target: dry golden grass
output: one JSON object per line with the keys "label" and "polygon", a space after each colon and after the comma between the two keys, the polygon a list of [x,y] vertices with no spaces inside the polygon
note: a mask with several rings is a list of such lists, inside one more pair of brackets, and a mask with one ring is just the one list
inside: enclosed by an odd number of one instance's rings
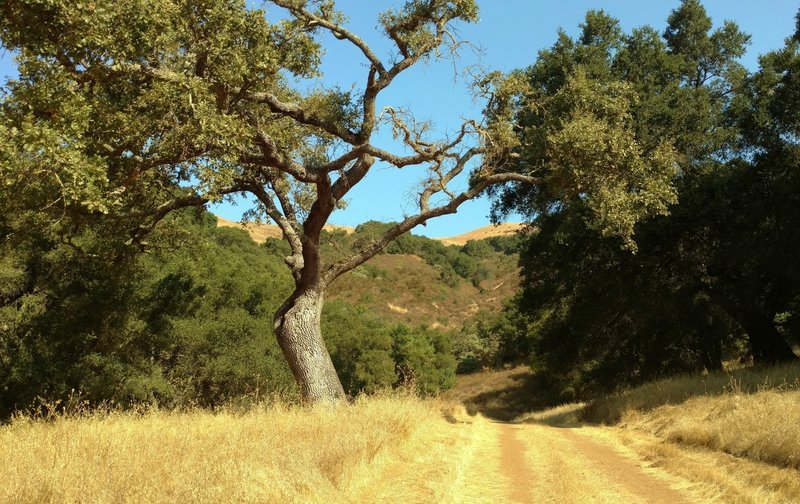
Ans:
{"label": "dry golden grass", "polygon": [[0,502],[17,503],[82,502],[102,503],[111,502],[377,502],[379,496],[400,502],[440,502],[461,494],[466,480],[464,462],[481,442],[481,421],[470,425],[446,422],[442,415],[443,403],[403,397],[385,397],[359,401],[351,406],[312,409],[277,405],[243,413],[194,411],[186,413],[155,411],[137,414],[113,412],[59,417],[46,420],[19,417],[0,429]]}
{"label": "dry golden grass", "polygon": [[800,501],[800,432],[797,428],[797,420],[800,416],[800,364],[768,368],[745,368],[726,373],[714,373],[704,376],[685,376],[659,381],[609,397],[598,399],[581,413],[584,419],[615,423],[608,431],[651,464],[695,483],[695,493],[710,501],[742,503],[776,503]]}
{"label": "dry golden grass", "polygon": [[451,237],[440,237],[435,239],[447,245],[457,245],[461,246],[465,245],[468,240],[479,240],[497,236],[506,236],[514,234],[526,226],[522,223],[499,223],[501,224],[481,227],[459,235]]}
{"label": "dry golden grass", "polygon": [[800,467],[800,431],[797,427],[797,422],[800,417],[800,391],[783,392],[765,391],[752,394],[733,393],[716,397],[698,397],[690,399],[679,405],[667,405],[645,413],[632,411],[624,416],[621,426],[640,430],[670,441],[704,447],[725,452],[736,456],[796,469]]}
{"label": "dry golden grass", "polygon": [[581,425],[580,418],[581,411],[585,408],[586,403],[569,403],[542,411],[533,412],[521,415],[515,421],[521,423],[529,423],[553,426],[562,427],[577,427]]}
{"label": "dry golden grass", "polygon": [[796,469],[778,467],[744,458],[735,457],[720,451],[714,451],[705,448],[667,442],[662,438],[633,429],[608,428],[617,439],[629,449],[645,460],[651,466],[694,483],[691,488],[693,494],[699,496],[699,502],[714,502],[742,504],[781,504],[800,501],[800,480]]}
{"label": "dry golden grass", "polygon": [[766,390],[779,390],[783,391],[800,390],[800,363],[766,368],[742,368],[727,372],[717,372],[702,376],[694,375],[678,376],[649,383],[636,388],[600,398],[589,404],[583,413],[582,419],[593,422],[613,423],[620,420],[627,411],[648,411],[665,405],[680,404],[693,397],[704,396],[712,397],[737,393],[748,394]]}

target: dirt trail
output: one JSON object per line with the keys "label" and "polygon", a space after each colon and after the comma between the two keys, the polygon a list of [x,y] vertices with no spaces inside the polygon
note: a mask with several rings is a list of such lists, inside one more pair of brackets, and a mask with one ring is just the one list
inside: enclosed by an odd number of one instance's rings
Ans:
{"label": "dirt trail", "polygon": [[532,498],[530,491],[530,486],[535,476],[525,460],[525,446],[517,437],[515,431],[523,427],[516,425],[500,424],[500,469],[509,481],[509,487],[508,498],[514,502],[531,502]]}
{"label": "dirt trail", "polygon": [[500,470],[507,482],[507,502],[524,503],[621,503],[683,504],[693,502],[672,487],[665,481],[644,470],[637,462],[626,457],[613,448],[598,428],[586,427],[577,429],[553,427],[535,424],[514,424],[494,423],[499,441]]}

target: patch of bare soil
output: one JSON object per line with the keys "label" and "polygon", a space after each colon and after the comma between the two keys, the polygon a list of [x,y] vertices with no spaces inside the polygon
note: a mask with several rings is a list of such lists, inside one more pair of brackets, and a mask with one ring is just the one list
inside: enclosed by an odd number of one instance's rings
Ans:
{"label": "patch of bare soil", "polygon": [[504,424],[499,424],[500,428],[500,469],[509,481],[510,490],[508,494],[509,501],[523,503],[531,502],[532,498],[530,491],[531,483],[535,476],[525,461],[525,448],[516,435],[516,430],[524,427],[518,425]]}
{"label": "patch of bare soil", "polygon": [[674,482],[643,468],[639,461],[625,456],[608,444],[600,429],[595,427],[574,428],[561,428],[532,424],[498,424],[500,470],[508,481],[507,492],[508,502],[527,503],[626,503],[685,504],[695,501],[671,486]]}
{"label": "patch of bare soil", "polygon": [[575,429],[562,429],[558,431],[581,452],[590,463],[603,472],[614,482],[636,496],[644,498],[645,502],[655,504],[677,504],[690,502],[681,493],[669,487],[666,483],[643,471],[641,467],[630,460],[623,457],[609,446],[596,442],[585,436],[577,433]]}

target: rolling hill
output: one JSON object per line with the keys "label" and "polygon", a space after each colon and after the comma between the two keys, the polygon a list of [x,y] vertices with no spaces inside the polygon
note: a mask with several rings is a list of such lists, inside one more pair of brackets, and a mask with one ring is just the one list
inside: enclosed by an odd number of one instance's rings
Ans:
{"label": "rolling hill", "polygon": [[[436,328],[451,329],[459,328],[468,319],[481,312],[495,312],[501,308],[505,300],[512,296],[519,284],[519,277],[516,254],[507,254],[493,250],[479,262],[487,272],[487,276],[476,285],[464,279],[456,283],[444,281],[441,269],[428,263],[419,256],[405,253],[379,254],[360,267],[346,274],[331,285],[326,293],[326,299],[330,301],[339,300],[365,307],[381,317],[410,325],[423,324]],[[522,228],[522,224],[510,223],[497,226],[485,226],[455,237],[433,239],[447,246],[462,246],[469,240],[480,240],[498,236],[507,236]],[[218,217],[217,225],[242,229],[248,232],[253,240],[260,243],[270,238],[280,239],[281,233],[277,226],[264,224],[242,224]],[[328,231],[340,230],[348,234],[354,233],[353,227],[329,226]]]}
{"label": "rolling hill", "polygon": [[[456,236],[448,237],[437,237],[432,239],[439,241],[446,245],[456,245],[463,246],[468,240],[480,240],[497,236],[508,236],[513,234],[526,226],[522,223],[500,223],[502,224],[484,226]],[[281,238],[282,234],[279,226],[268,224],[250,223],[244,224],[217,216],[219,226],[231,227],[245,230],[250,234],[254,241],[260,243],[269,238]],[[330,231],[338,230],[342,230],[349,234],[353,232],[355,228],[347,226],[329,225],[325,228]]]}

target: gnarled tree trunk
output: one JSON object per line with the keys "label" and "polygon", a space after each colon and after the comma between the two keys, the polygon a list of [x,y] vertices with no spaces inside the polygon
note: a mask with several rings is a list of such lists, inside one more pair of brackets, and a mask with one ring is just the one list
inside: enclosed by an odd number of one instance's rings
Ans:
{"label": "gnarled tree trunk", "polygon": [[274,329],[280,347],[300,388],[301,396],[304,402],[315,404],[320,403],[336,404],[345,398],[345,394],[323,339],[321,331],[321,314],[323,303],[323,295],[321,290],[297,290],[276,314]]}
{"label": "gnarled tree trunk", "polygon": [[794,361],[798,359],[790,346],[778,331],[772,319],[768,317],[755,307],[751,307],[737,314],[737,320],[747,333],[755,364],[774,364]]}
{"label": "gnarled tree trunk", "polygon": [[720,305],[741,328],[747,333],[750,349],[753,356],[753,363],[761,365],[770,365],[798,360],[798,356],[794,352],[792,348],[778,331],[773,320],[775,315],[769,316],[763,312],[758,302],[751,300],[743,300],[712,291]]}

